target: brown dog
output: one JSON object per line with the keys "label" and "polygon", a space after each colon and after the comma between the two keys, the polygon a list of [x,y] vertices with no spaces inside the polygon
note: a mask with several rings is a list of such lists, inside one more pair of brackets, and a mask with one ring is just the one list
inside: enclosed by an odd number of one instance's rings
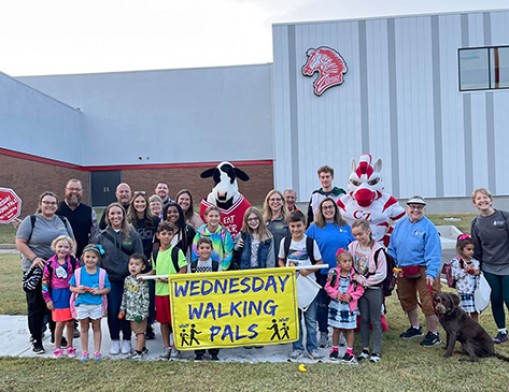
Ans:
{"label": "brown dog", "polygon": [[501,359],[506,358],[496,354],[494,350],[494,344],[491,338],[481,325],[468,316],[460,306],[460,299],[455,293],[437,293],[434,298],[440,323],[447,333],[446,344],[446,352],[443,356],[448,357],[452,356],[456,341],[461,342],[463,350],[470,356],[470,361],[476,362],[482,357],[496,356]]}

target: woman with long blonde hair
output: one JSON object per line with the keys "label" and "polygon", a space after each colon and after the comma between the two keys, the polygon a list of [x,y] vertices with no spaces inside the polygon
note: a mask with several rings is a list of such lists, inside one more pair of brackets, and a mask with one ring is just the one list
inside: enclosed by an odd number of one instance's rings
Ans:
{"label": "woman with long blonde hair", "polygon": [[287,222],[289,214],[283,194],[279,191],[274,189],[269,191],[265,199],[263,217],[267,228],[271,233],[274,239],[274,264],[278,266],[276,258],[279,253],[280,244],[282,239],[290,234]]}
{"label": "woman with long blonde hair", "polygon": [[255,207],[250,207],[245,212],[243,220],[243,224],[240,235],[237,236],[234,248],[234,261],[238,262],[240,269],[267,268],[275,267],[275,262],[273,236],[267,228],[264,222],[261,212]]}

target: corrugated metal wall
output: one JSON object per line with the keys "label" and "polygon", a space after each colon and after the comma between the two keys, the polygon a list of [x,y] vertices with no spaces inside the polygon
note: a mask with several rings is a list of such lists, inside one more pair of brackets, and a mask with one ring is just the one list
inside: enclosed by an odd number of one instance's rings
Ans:
{"label": "corrugated metal wall", "polygon": [[[351,168],[351,160],[366,152],[383,161],[383,174],[386,189],[403,198],[416,193],[433,198],[468,196],[474,187],[487,186],[500,195],[509,195],[509,185],[505,173],[509,168],[509,155],[504,150],[509,141],[509,90],[460,92],[458,85],[458,48],[509,44],[509,11],[465,14],[451,14],[277,25],[273,26],[274,46],[273,93],[275,149],[275,180],[277,188],[296,187],[302,201],[319,186],[315,169],[327,163],[336,169],[335,184],[346,188]],[[321,96],[314,95],[312,83],[317,74],[310,78],[302,75],[301,68],[307,61],[306,50],[327,45],[337,50],[348,65],[344,84],[329,89]]]}

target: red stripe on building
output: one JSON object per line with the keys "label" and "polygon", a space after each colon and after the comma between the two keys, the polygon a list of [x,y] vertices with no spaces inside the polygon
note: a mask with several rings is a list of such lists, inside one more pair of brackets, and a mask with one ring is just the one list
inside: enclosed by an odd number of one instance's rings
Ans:
{"label": "red stripe on building", "polygon": [[[0,148],[0,155],[10,156],[11,157],[43,163],[87,172],[100,171],[131,170],[146,170],[169,169],[181,169],[205,167],[214,167],[221,162],[200,162],[178,163],[144,164],[107,165],[97,166],[83,166],[57,160],[42,157],[16,151]],[[247,166],[259,166],[272,165],[274,160],[247,160],[245,161],[230,161],[233,165],[238,167]]]}

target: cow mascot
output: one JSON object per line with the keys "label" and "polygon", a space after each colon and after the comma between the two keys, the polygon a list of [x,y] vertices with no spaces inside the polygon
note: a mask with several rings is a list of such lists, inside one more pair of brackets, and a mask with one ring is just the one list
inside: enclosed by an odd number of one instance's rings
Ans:
{"label": "cow mascot", "polygon": [[370,154],[365,154],[360,157],[358,166],[352,159],[352,172],[349,179],[347,194],[341,197],[337,203],[346,222],[350,224],[357,219],[366,219],[370,224],[373,237],[375,240],[388,246],[394,223],[405,215],[405,211],[399,204],[397,199],[391,195],[385,192],[381,175],[382,162],[379,158],[372,166],[372,158]]}
{"label": "cow mascot", "polygon": [[206,178],[213,177],[214,182],[214,186],[212,190],[208,195],[206,200],[202,200],[200,206],[200,216],[205,221],[204,213],[209,206],[214,205],[218,207],[221,211],[221,225],[229,231],[234,239],[238,232],[239,233],[242,227],[244,213],[251,205],[238,190],[237,178],[243,181],[248,181],[249,177],[245,172],[235,167],[229,162],[223,161],[214,168],[206,170],[201,174],[201,178]]}

